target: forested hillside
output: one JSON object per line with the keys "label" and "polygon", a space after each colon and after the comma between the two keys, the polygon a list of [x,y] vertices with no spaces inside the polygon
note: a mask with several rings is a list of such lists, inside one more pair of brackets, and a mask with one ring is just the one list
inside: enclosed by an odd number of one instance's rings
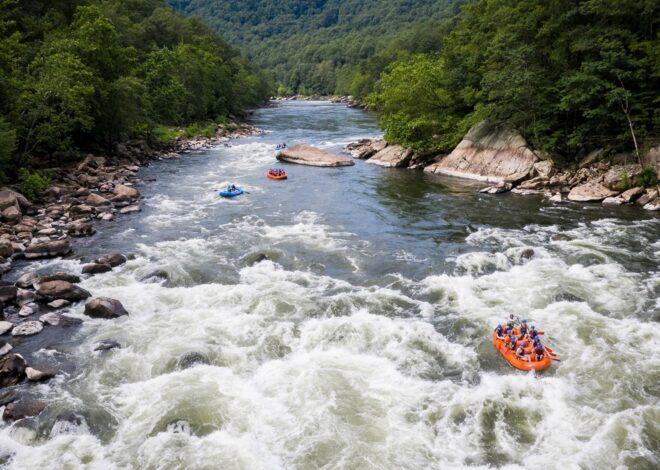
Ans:
{"label": "forested hillside", "polygon": [[53,160],[77,157],[76,149],[111,148],[115,142],[139,134],[149,134],[159,124],[181,125],[192,122],[220,119],[263,101],[272,92],[266,78],[200,20],[179,15],[163,0],[135,0],[113,1],[91,0],[35,0],[27,2],[15,0],[0,0],[0,180],[14,179],[18,168],[29,165],[32,158],[46,156]]}
{"label": "forested hillside", "polygon": [[660,3],[652,0],[480,0],[464,6],[458,20],[444,38],[442,47],[432,53],[420,55],[394,63],[382,77],[370,102],[378,111],[387,139],[422,151],[437,152],[451,150],[471,126],[485,118],[517,129],[537,148],[572,159],[578,158],[595,148],[617,151],[638,152],[637,147],[652,144],[660,135]]}
{"label": "forested hillside", "polygon": [[463,0],[317,0],[311,1],[289,0],[276,1],[250,0],[238,2],[226,0],[170,0],[171,5],[191,15],[197,15],[227,38],[232,44],[240,47],[259,65],[274,72],[276,79],[285,86],[279,92],[310,94],[349,94],[363,96],[370,92],[375,79],[389,62],[416,53],[427,52],[437,49],[441,45],[442,30],[438,26],[441,20],[456,15]]}

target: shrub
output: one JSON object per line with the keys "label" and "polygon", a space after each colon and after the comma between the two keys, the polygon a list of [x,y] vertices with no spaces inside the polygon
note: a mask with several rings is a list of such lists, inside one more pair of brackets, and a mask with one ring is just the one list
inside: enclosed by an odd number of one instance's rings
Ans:
{"label": "shrub", "polygon": [[650,166],[648,167],[644,167],[641,172],[637,177],[635,181],[635,185],[637,186],[646,188],[658,185],[658,180],[656,170],[654,167]]}
{"label": "shrub", "polygon": [[618,184],[618,188],[620,191],[624,191],[630,188],[630,178],[627,172],[625,173],[624,173],[621,180]]}
{"label": "shrub", "polygon": [[27,168],[21,168],[19,171],[19,189],[22,194],[31,200],[37,199],[39,195],[49,187],[51,183],[51,178],[47,175],[42,176],[36,172],[32,173]]}

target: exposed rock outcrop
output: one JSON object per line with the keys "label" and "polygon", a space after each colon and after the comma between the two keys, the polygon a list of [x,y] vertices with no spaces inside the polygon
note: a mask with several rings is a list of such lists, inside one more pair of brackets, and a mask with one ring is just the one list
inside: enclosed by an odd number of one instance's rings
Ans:
{"label": "exposed rock outcrop", "polygon": [[497,183],[502,182],[509,182],[514,183],[522,180],[529,176],[539,159],[532,151],[523,137],[517,132],[512,130],[499,128],[485,121],[471,129],[465,137],[451,153],[437,162],[425,168],[427,172]]}
{"label": "exposed rock outcrop", "polygon": [[575,187],[568,193],[568,200],[576,202],[595,202],[604,200],[604,199],[616,196],[619,192],[611,190],[604,186],[595,182],[591,181]]}
{"label": "exposed rock outcrop", "polygon": [[294,146],[282,149],[277,155],[277,159],[284,162],[313,166],[326,167],[350,166],[355,164],[352,160],[348,159],[306,144],[298,144]]}
{"label": "exposed rock outcrop", "polygon": [[361,139],[360,141],[348,144],[345,148],[345,151],[349,153],[352,157],[360,159],[368,159],[386,147],[387,143],[381,139]]}

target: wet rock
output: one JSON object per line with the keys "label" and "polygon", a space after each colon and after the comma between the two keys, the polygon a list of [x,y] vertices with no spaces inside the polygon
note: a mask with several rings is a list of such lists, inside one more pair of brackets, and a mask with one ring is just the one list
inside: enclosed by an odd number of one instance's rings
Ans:
{"label": "wet rock", "polygon": [[10,285],[4,284],[4,281],[0,281],[0,302],[6,303],[12,301],[16,298],[18,290],[16,286],[9,284]]}
{"label": "wet rock", "polygon": [[498,183],[498,184],[484,188],[479,191],[480,193],[493,194],[498,194],[506,192],[511,191],[512,187],[512,183],[502,182]]}
{"label": "wet rock", "polygon": [[134,205],[127,206],[120,209],[119,212],[121,214],[127,214],[131,213],[140,212],[141,208],[138,204],[134,204]]}
{"label": "wet rock", "polygon": [[353,161],[348,159],[306,144],[297,144],[297,145],[283,149],[277,154],[277,159],[286,162],[311,166],[328,167],[349,166],[354,165]]}
{"label": "wet rock", "polygon": [[648,203],[643,206],[643,209],[649,211],[660,211],[660,197],[653,199],[652,201]]}
{"label": "wet rock", "polygon": [[113,191],[115,195],[112,199],[113,202],[127,202],[139,198],[140,194],[138,190],[132,187],[121,184],[115,186]]}
{"label": "wet rock", "polygon": [[36,300],[36,294],[34,291],[25,289],[18,289],[16,297],[16,301],[19,306],[23,306]]}
{"label": "wet rock", "polygon": [[115,254],[106,255],[99,258],[94,263],[108,264],[112,267],[116,267],[123,264],[127,261],[127,257],[122,254],[118,253],[113,253]]}
{"label": "wet rock", "polygon": [[63,299],[73,301],[78,301],[83,300],[91,296],[89,292],[82,288],[76,285],[66,281],[55,280],[53,281],[41,282],[37,290],[38,297],[51,301],[57,299]]}
{"label": "wet rock", "polygon": [[83,265],[82,270],[82,274],[95,274],[104,273],[112,270],[112,266],[108,264],[94,263]]}
{"label": "wet rock", "polygon": [[50,434],[51,438],[65,434],[71,435],[78,434],[81,430],[81,428],[87,428],[87,424],[84,417],[73,412],[68,411],[61,413],[57,416],[56,420],[51,429]]}
{"label": "wet rock", "polygon": [[530,248],[525,248],[520,254],[520,258],[523,259],[528,260],[534,257],[535,253],[534,249]]}
{"label": "wet rock", "polygon": [[37,416],[39,414],[44,410],[46,406],[43,402],[31,399],[22,399],[22,400],[8,404],[5,408],[3,415],[3,419],[6,421],[14,421],[25,418]]}
{"label": "wet rock", "polygon": [[44,371],[32,368],[33,367],[26,367],[25,371],[27,380],[34,382],[44,381],[53,378],[56,374],[52,371]]}
{"label": "wet rock", "polygon": [[18,315],[22,317],[26,317],[31,315],[35,313],[35,311],[32,307],[25,305],[23,306],[22,306],[18,313]]}
{"label": "wet rock", "polygon": [[153,283],[164,281],[168,281],[170,278],[169,273],[161,269],[157,269],[140,278],[140,282]]}
{"label": "wet rock", "polygon": [[84,311],[85,315],[95,318],[113,319],[122,316],[128,315],[128,313],[123,306],[118,300],[105,297],[91,299],[85,306],[85,310]]}
{"label": "wet rock", "polygon": [[14,390],[8,390],[1,393],[0,394],[0,406],[4,406],[17,400],[19,397],[18,393]]}
{"label": "wet rock", "polygon": [[63,299],[57,299],[47,304],[48,306],[55,309],[59,309],[67,306],[71,304],[71,302],[67,300]]}
{"label": "wet rock", "polygon": [[387,145],[385,141],[381,139],[374,140],[370,139],[361,139],[360,141],[348,144],[344,149],[355,158],[362,159],[368,159],[378,152],[384,149]]}
{"label": "wet rock", "polygon": [[102,220],[107,221],[112,221],[114,218],[114,214],[113,214],[109,212],[108,213],[104,213],[101,217]]}
{"label": "wet rock", "polygon": [[0,357],[4,356],[10,352],[13,348],[13,346],[7,342],[3,340],[0,340]]}
{"label": "wet rock", "polygon": [[14,253],[14,249],[13,245],[9,240],[1,239],[0,240],[0,257],[8,258],[12,256]]}
{"label": "wet rock", "polygon": [[603,205],[620,205],[624,204],[625,201],[620,197],[606,197],[602,202]]}
{"label": "wet rock", "polygon": [[63,327],[76,326],[82,324],[82,320],[78,318],[68,316],[59,314],[55,312],[50,312],[39,317],[39,321],[50,326]]}
{"label": "wet rock", "polygon": [[78,237],[92,236],[95,232],[95,229],[92,223],[85,220],[76,220],[67,225],[67,234],[71,236]]}
{"label": "wet rock", "polygon": [[12,386],[17,384],[25,378],[25,370],[27,365],[23,357],[19,354],[11,353],[0,359],[0,388]]}
{"label": "wet rock", "polygon": [[68,240],[55,240],[53,241],[46,241],[32,244],[27,247],[24,253],[27,259],[45,258],[49,257],[62,256],[69,254],[72,250],[71,246]]}
{"label": "wet rock", "polygon": [[166,428],[168,432],[176,434],[181,434],[192,435],[192,427],[187,421],[183,420],[177,420],[168,424]]}
{"label": "wet rock", "polygon": [[14,326],[14,324],[8,321],[0,321],[0,335],[2,335],[10,331]]}
{"label": "wet rock", "polygon": [[33,288],[33,284],[39,280],[39,277],[36,271],[28,271],[20,276],[16,282],[15,285],[20,288],[26,289],[27,288]]}
{"label": "wet rock", "polygon": [[189,352],[184,354],[177,359],[176,368],[182,370],[186,369],[202,364],[208,364],[209,362],[207,358],[203,354],[196,352]]}
{"label": "wet rock", "polygon": [[42,277],[40,282],[44,283],[54,281],[63,281],[71,283],[77,283],[81,282],[81,278],[78,276],[70,273],[64,272],[56,272],[43,277]]}
{"label": "wet rock", "polygon": [[378,152],[369,159],[367,163],[371,163],[386,167],[403,167],[407,166],[411,159],[413,154],[412,150],[404,148],[398,145],[390,145]]}
{"label": "wet rock", "polygon": [[97,344],[94,349],[94,351],[106,351],[112,349],[120,349],[122,345],[118,342],[114,340],[109,339],[107,340],[103,340],[98,343]]}
{"label": "wet rock", "polygon": [[618,192],[609,189],[598,183],[591,181],[572,189],[568,195],[568,200],[576,202],[594,202],[601,201],[606,198],[616,196]]}
{"label": "wet rock", "polygon": [[14,327],[12,331],[12,336],[28,336],[36,334],[43,330],[43,324],[38,321],[27,321]]}

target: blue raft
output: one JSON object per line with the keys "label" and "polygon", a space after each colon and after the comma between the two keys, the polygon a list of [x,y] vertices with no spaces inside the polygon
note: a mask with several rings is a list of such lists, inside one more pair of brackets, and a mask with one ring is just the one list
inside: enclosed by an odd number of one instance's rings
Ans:
{"label": "blue raft", "polygon": [[241,187],[236,186],[234,191],[233,191],[228,188],[226,190],[218,192],[218,195],[223,197],[230,198],[243,194],[244,192]]}

